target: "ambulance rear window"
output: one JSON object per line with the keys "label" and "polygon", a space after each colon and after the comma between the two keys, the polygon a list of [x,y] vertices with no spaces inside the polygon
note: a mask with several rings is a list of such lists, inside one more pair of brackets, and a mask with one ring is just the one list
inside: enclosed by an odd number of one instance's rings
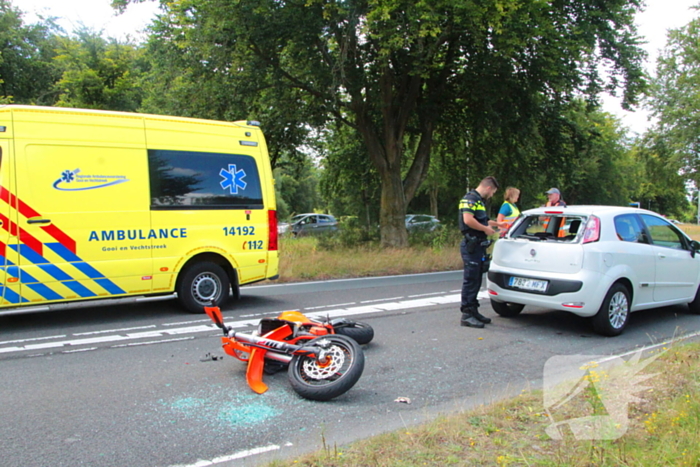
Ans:
{"label": "ambulance rear window", "polygon": [[151,209],[157,210],[172,209],[180,210],[195,209],[250,209],[263,208],[262,193],[257,165],[253,157],[244,155],[183,151],[161,150],[148,150],[151,198]]}

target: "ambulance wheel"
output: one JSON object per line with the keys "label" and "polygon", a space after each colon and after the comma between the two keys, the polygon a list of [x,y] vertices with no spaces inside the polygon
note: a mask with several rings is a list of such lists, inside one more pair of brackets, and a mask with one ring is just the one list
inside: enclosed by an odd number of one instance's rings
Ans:
{"label": "ambulance wheel", "polygon": [[203,306],[211,306],[213,300],[216,306],[221,306],[229,298],[230,284],[229,278],[221,267],[211,262],[202,262],[194,264],[186,269],[181,277],[177,289],[178,298],[183,307],[190,312],[195,313],[203,313]]}

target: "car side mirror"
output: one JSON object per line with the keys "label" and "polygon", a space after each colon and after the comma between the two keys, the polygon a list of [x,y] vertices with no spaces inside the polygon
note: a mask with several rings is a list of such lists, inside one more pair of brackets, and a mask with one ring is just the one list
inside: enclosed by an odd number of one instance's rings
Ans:
{"label": "car side mirror", "polygon": [[700,251],[700,242],[696,241],[697,240],[692,240],[690,243],[691,251],[691,255],[694,259],[696,252]]}

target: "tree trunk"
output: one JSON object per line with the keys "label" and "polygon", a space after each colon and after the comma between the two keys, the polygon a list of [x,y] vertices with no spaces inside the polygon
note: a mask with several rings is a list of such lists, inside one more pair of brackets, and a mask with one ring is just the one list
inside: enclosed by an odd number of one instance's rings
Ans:
{"label": "tree trunk", "polygon": [[404,193],[404,189],[400,171],[391,170],[382,174],[382,181],[380,213],[380,234],[382,247],[397,248],[404,248],[408,246],[408,234],[405,226],[406,204]]}
{"label": "tree trunk", "polygon": [[438,200],[439,186],[434,186],[429,188],[430,208],[430,213],[437,218],[438,216]]}

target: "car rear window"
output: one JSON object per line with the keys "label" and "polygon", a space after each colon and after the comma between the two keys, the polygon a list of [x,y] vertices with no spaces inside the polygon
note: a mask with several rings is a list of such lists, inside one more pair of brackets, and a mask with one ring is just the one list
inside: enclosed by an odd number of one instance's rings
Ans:
{"label": "car rear window", "polygon": [[576,242],[583,231],[587,220],[587,216],[576,215],[554,214],[548,214],[541,216],[525,216],[511,228],[508,236],[511,238],[521,238],[536,241]]}

